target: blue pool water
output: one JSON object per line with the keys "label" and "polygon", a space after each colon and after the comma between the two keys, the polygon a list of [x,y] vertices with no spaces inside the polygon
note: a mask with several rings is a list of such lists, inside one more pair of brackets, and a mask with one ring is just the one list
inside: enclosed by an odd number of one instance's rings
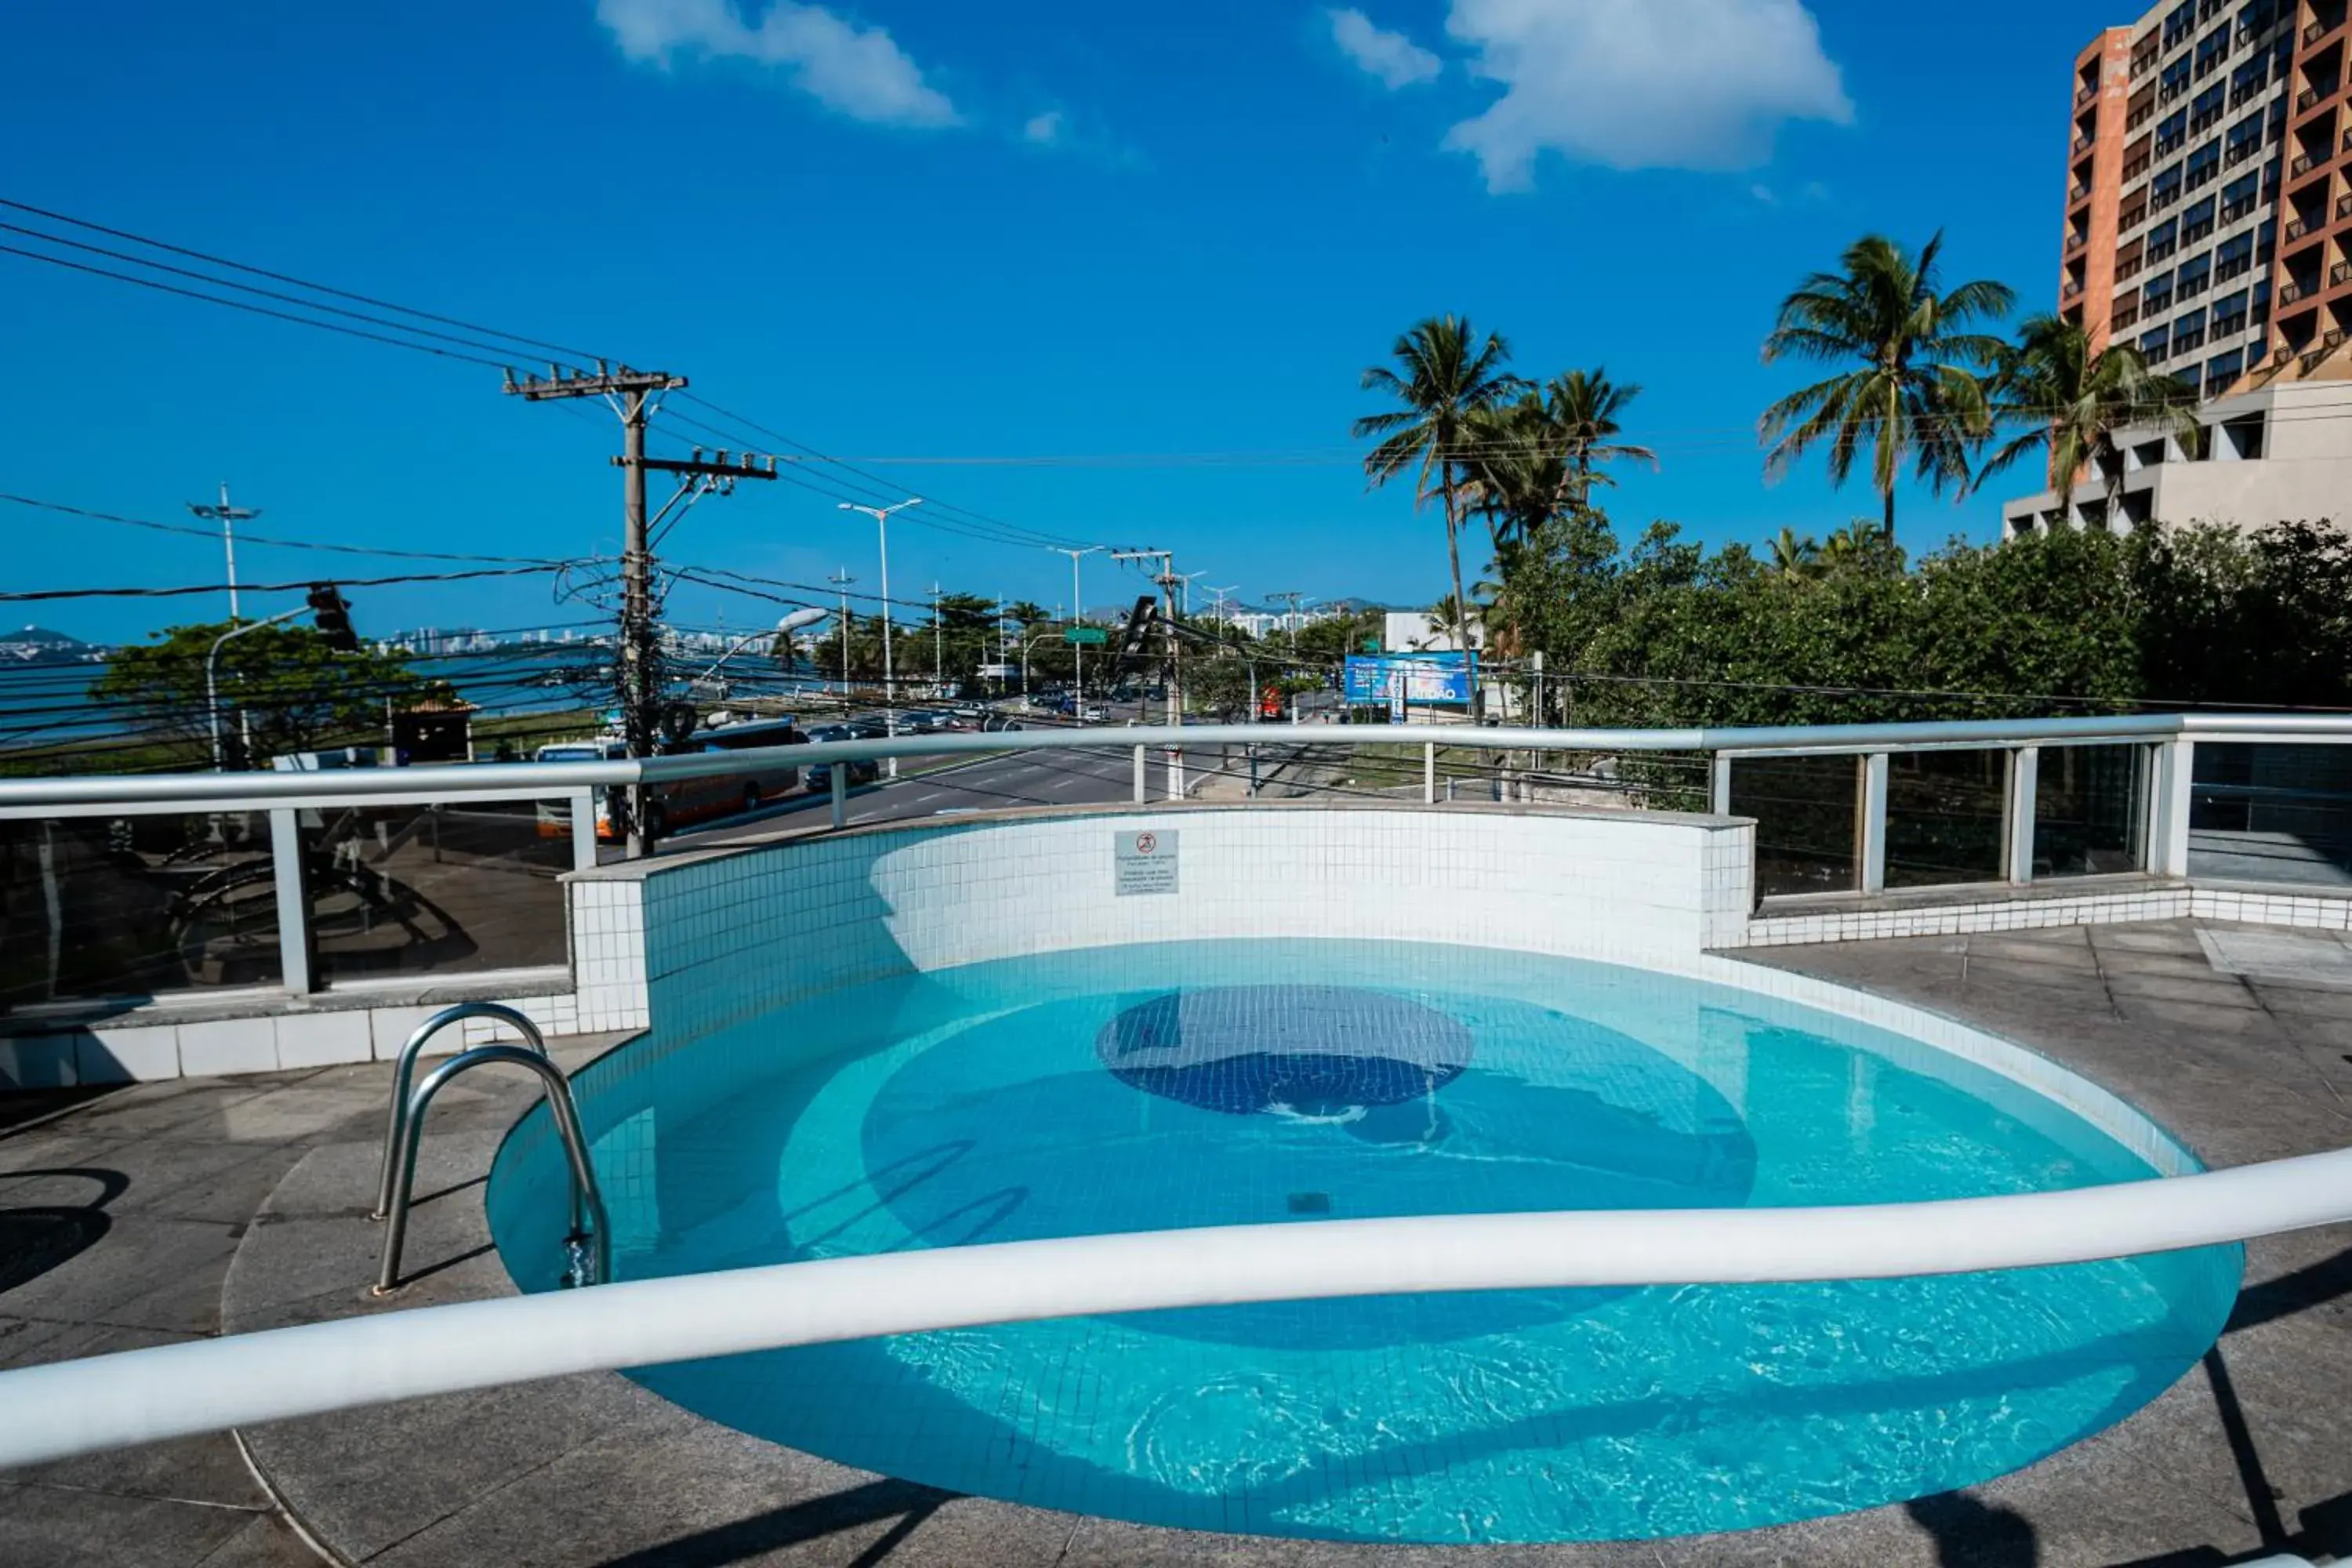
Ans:
{"label": "blue pool water", "polygon": [[[623,1279],[911,1248],[1141,1229],[1460,1212],[1793,1205],[1987,1195],[2144,1178],[2150,1169],[2084,1120],[2006,1079],[1893,1034],[1750,994],[1627,968],[1461,948],[1294,941],[1134,947],[992,963],[839,992],[688,1044],[641,1043],[593,1068],[580,1082]],[[2236,1247],[2152,1258],[1945,1279],[1762,1287],[1494,1292],[1164,1311],[908,1336],[638,1371],[643,1384],[716,1421],[847,1464],[957,1491],[1163,1525],[1326,1538],[1443,1542],[1617,1539],[1752,1527],[1944,1491],[2014,1469],[2118,1420],[2170,1384],[2213,1342],[2235,1297]],[[538,1115],[501,1153],[488,1199],[497,1242],[523,1289],[554,1286],[563,1202],[560,1161]]]}

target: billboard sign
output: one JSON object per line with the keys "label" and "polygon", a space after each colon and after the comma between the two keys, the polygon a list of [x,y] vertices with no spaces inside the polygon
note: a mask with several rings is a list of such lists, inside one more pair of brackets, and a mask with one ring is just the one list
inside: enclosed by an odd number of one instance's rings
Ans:
{"label": "billboard sign", "polygon": [[1403,703],[1468,705],[1472,700],[1475,656],[1455,652],[1347,658],[1345,668],[1345,698],[1351,706],[1387,706],[1393,710]]}

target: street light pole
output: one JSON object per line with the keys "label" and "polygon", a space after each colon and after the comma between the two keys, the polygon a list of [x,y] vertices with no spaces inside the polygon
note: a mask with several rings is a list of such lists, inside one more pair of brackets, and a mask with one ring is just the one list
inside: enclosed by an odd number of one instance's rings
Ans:
{"label": "street light pole", "polygon": [[933,607],[935,639],[934,671],[934,700],[944,697],[943,621],[940,609],[942,591],[941,585],[935,580],[931,592]]}
{"label": "street light pole", "polygon": [[222,480],[219,489],[220,501],[216,506],[187,502],[189,511],[201,518],[220,522],[225,552],[230,622],[240,620],[239,598],[234,550],[234,525],[236,521],[252,520],[261,515],[259,509],[243,509],[231,506],[227,481]]}
{"label": "street light pole", "polygon": [[[873,517],[877,522],[883,611],[884,672],[886,731],[888,738],[896,739],[896,702],[892,620],[894,608],[890,594],[887,563],[887,519],[894,513],[923,503],[919,496],[883,509],[845,502],[838,503],[839,510],[847,510]],[[896,755],[887,758],[887,775],[895,779],[899,773]]]}
{"label": "street light pole", "polygon": [[216,659],[223,646],[233,638],[293,619],[307,612],[307,605],[257,622],[238,624],[215,639],[207,654],[205,674],[211,746],[215,772],[226,772],[216,683]]}
{"label": "street light pole", "polygon": [[[1071,560],[1073,574],[1072,626],[1084,624],[1083,601],[1080,584],[1079,564],[1084,556],[1097,552],[1105,547],[1096,546],[1078,549],[1047,546],[1049,552],[1068,555]],[[1085,694],[1083,673],[1083,645],[1073,644],[1075,664],[1074,683],[1078,703],[1083,708]]]}
{"label": "street light pole", "polygon": [[847,587],[856,581],[844,568],[831,578],[840,594],[839,624],[841,701],[845,718],[849,709],[851,627]]}

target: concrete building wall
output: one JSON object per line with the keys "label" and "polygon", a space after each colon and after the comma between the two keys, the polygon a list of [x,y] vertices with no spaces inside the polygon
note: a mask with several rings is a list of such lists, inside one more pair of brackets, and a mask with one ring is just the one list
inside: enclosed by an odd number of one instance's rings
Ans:
{"label": "concrete building wall", "polygon": [[2068,504],[2048,490],[2003,504],[2003,537],[2062,527],[2105,527],[2119,532],[2151,525],[2217,524],[2251,531],[2281,521],[2326,521],[2352,529],[2352,381],[2284,383],[2214,400],[2200,410],[2204,453],[2192,458],[2178,440],[2149,431],[2124,433],[2120,471],[2089,471],[2080,478]]}

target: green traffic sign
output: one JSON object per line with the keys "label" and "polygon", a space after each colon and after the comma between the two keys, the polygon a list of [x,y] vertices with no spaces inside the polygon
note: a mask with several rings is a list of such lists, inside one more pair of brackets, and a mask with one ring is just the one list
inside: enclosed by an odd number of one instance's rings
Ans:
{"label": "green traffic sign", "polygon": [[1103,629],[1092,627],[1071,627],[1066,634],[1066,640],[1069,645],[1098,646],[1107,644],[1108,635]]}

